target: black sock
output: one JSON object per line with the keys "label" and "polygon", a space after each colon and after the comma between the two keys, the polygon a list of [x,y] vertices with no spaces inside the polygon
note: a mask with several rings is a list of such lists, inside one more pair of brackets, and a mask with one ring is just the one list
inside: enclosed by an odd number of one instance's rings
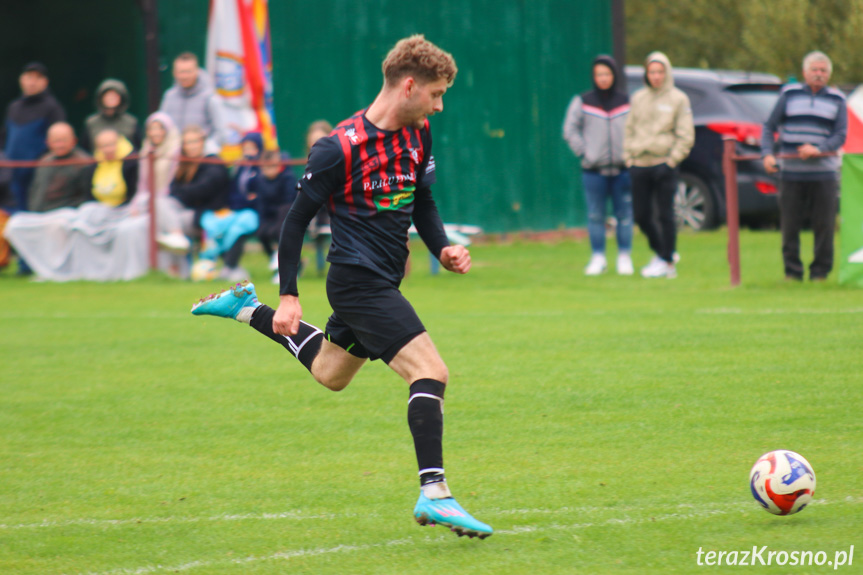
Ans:
{"label": "black sock", "polygon": [[289,351],[311,372],[312,362],[320,350],[323,334],[321,330],[301,320],[298,333],[293,336],[283,336],[274,332],[272,328],[272,323],[275,312],[271,307],[262,304],[254,312],[251,318],[250,325],[261,333],[285,347]]}
{"label": "black sock", "polygon": [[443,416],[443,399],[445,387],[444,383],[431,379],[421,379],[411,383],[408,410],[408,422],[414,441],[420,476],[421,485],[445,481],[442,454]]}

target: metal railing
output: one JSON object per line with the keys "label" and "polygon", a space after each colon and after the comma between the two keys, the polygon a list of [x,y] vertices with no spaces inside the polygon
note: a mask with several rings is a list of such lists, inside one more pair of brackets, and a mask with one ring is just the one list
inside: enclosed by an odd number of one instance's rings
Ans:
{"label": "metal railing", "polygon": [[[53,160],[0,160],[0,168],[29,168],[85,165],[91,165],[100,163],[93,158],[77,158],[75,159]],[[148,210],[150,215],[148,236],[149,250],[149,264],[151,271],[158,268],[158,248],[156,240],[156,199],[155,178],[151,177],[148,204]],[[179,156],[176,161],[204,164],[220,164],[228,166],[249,166],[274,165],[273,161],[249,160],[243,159],[229,162],[217,157],[206,157],[194,158]],[[283,160],[277,162],[283,166],[303,166],[307,163],[305,159]],[[149,174],[154,174],[156,155],[152,150],[145,159],[148,163]],[[114,161],[140,161],[144,159],[139,153],[134,153]]]}

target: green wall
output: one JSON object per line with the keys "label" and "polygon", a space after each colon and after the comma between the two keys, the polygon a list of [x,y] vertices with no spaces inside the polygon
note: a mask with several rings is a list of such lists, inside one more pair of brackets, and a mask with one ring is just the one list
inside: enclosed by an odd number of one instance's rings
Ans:
{"label": "green wall", "polygon": [[[380,62],[393,43],[408,34],[421,33],[455,55],[460,71],[454,87],[445,95],[445,113],[432,118],[438,176],[435,192],[444,220],[482,225],[487,231],[545,230],[585,225],[585,217],[577,162],[559,135],[566,105],[573,94],[589,88],[589,64],[595,54],[611,51],[610,0],[442,0],[417,4],[392,0],[270,0],[276,110],[281,145],[295,156],[303,156],[303,135],[309,122],[323,118],[335,123],[370,103],[381,86]],[[92,94],[99,82],[110,75],[126,81],[132,94],[132,112],[143,119],[146,115],[146,80],[141,15],[136,0],[33,0],[0,3],[0,104],[18,96],[17,77],[23,63],[39,58],[50,67],[52,88],[66,108],[76,129],[93,109]],[[176,54],[189,49],[203,57],[209,1],[203,0],[159,0],[159,12],[162,90],[170,86],[170,63]]]}
{"label": "green wall", "polygon": [[78,133],[82,128],[85,117],[95,111],[93,94],[99,83],[107,77],[119,78],[127,84],[131,94],[131,112],[140,117],[146,114],[146,76],[144,67],[143,26],[140,11],[134,0],[82,0],[78,2],[51,0],[3,0],[0,4],[0,105],[4,111],[9,102],[20,95],[18,80],[22,66],[31,61],[41,61],[48,67],[51,90],[63,105],[70,121]]}
{"label": "green wall", "polygon": [[[335,124],[371,102],[381,86],[380,62],[397,39],[419,32],[454,55],[460,70],[457,81],[444,98],[445,112],[431,119],[438,178],[435,193],[445,221],[476,224],[491,232],[555,229],[585,225],[585,214],[577,162],[561,138],[561,123],[571,95],[589,88],[590,61],[598,53],[612,51],[610,1],[443,0],[421,3],[387,0],[325,0],[320,2],[270,0],[277,124],[281,146],[297,157],[303,154],[303,135],[309,122],[322,118]],[[204,56],[207,4],[202,0],[163,0],[159,3],[163,77],[163,90],[170,82],[169,66],[173,55],[187,49]]]}
{"label": "green wall", "polygon": [[[482,225],[487,231],[545,230],[585,225],[585,216],[577,163],[560,136],[565,108],[573,94],[589,87],[590,62],[598,52],[611,52],[610,0],[443,0],[419,3],[390,0],[270,0],[276,117],[281,145],[295,156],[304,156],[303,137],[307,124],[323,117],[334,124],[370,103],[382,85],[380,62],[398,38],[419,32],[454,55],[460,71],[457,80],[444,99],[445,113],[431,118],[438,177],[435,193],[445,221]],[[0,21],[0,71],[3,78],[0,99],[6,103],[18,94],[17,77],[23,63],[39,58],[50,67],[52,86],[77,128],[93,109],[92,94],[99,82],[110,75],[126,81],[132,94],[132,112],[143,119],[146,115],[146,80],[141,15],[135,0],[88,0],[80,2],[37,0],[5,3]],[[171,85],[170,64],[175,55],[188,49],[203,57],[209,1],[203,0],[160,0],[159,9],[162,90]]]}

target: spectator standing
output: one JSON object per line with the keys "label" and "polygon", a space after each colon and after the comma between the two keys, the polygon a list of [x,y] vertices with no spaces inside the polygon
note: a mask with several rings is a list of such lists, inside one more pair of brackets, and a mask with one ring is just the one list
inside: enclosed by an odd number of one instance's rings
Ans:
{"label": "spectator standing", "polygon": [[189,52],[183,52],[175,58],[172,70],[175,84],[164,93],[160,106],[160,111],[167,113],[181,131],[193,125],[203,130],[206,136],[206,154],[220,153],[221,145],[225,142],[223,122],[219,103],[207,77],[199,67],[197,56]]}
{"label": "spectator standing", "polygon": [[[87,177],[90,164],[72,164],[70,165],[49,165],[37,167],[28,192],[28,210],[34,212],[43,212],[68,207],[77,207],[91,198]],[[90,160],[91,156],[77,146],[77,141],[72,126],[65,122],[57,122],[49,128],[47,138],[48,153],[41,158],[42,163],[67,160]]]}
{"label": "spectator standing", "polygon": [[[841,160],[837,155],[821,156],[822,153],[836,152],[844,143],[847,133],[847,113],[845,97],[840,91],[827,85],[832,73],[832,62],[824,52],[814,51],[805,56],[803,62],[804,83],[793,83],[784,87],[774,108],[763,129],[762,152],[765,169],[770,173],[779,172],[779,198],[784,270],[786,279],[802,281],[804,272],[800,254],[800,231],[805,217],[809,215],[814,236],[814,258],[809,267],[810,281],[824,281],[832,269],[834,254],[834,239]],[[781,154],[795,154],[800,158],[786,158],[779,162],[774,154],[776,144]],[[778,131],[778,142],[773,141]]]}
{"label": "spectator standing", "polygon": [[[47,68],[40,62],[31,62],[24,67],[19,78],[22,95],[8,106],[5,119],[0,136],[0,146],[9,160],[35,160],[45,153],[48,128],[54,123],[66,119],[65,111],[48,89],[49,82]],[[10,186],[14,202],[13,211],[27,210],[27,192],[33,176],[33,168],[18,168],[14,172]],[[28,275],[32,272],[24,260],[19,258],[19,275]]]}
{"label": "spectator standing", "polygon": [[631,175],[634,219],[647,238],[651,249],[655,254],[649,263],[641,269],[641,276],[648,278],[664,277],[673,279],[677,274],[675,265],[676,239],[676,226],[674,214],[674,196],[676,191],[680,164],[688,155],[694,143],[694,128],[690,103],[686,94],[674,86],[672,64],[663,52],[652,52],[647,58],[645,64],[645,86],[632,95],[630,113],[625,126],[624,157]]}
{"label": "spectator standing", "polygon": [[621,275],[632,275],[634,271],[631,256],[633,230],[632,197],[630,178],[623,157],[623,144],[624,128],[630,107],[627,93],[618,88],[619,69],[615,60],[608,55],[599,55],[592,63],[593,90],[574,97],[568,107],[563,129],[564,138],[576,156],[581,159],[582,179],[588,214],[588,229],[592,255],[584,273],[590,276],[599,275],[607,269],[605,226],[607,203],[611,200],[616,220],[616,236],[618,248],[617,273]]}
{"label": "spectator standing", "polygon": [[[0,139],[7,158],[11,160],[36,160],[46,151],[46,140],[49,127],[56,122],[65,120],[66,116],[62,107],[50,92],[48,87],[49,81],[46,67],[38,62],[33,62],[25,66],[19,78],[22,95],[9,105]],[[10,183],[17,210],[27,210],[27,191],[34,172],[31,168],[20,168],[16,170]]]}
{"label": "spectator standing", "polygon": [[107,129],[112,129],[124,137],[137,149],[141,143],[141,136],[139,123],[136,117],[127,112],[130,101],[127,87],[122,81],[115,79],[105,79],[97,89],[95,97],[97,112],[88,117],[85,122],[85,128],[81,135],[81,147],[89,152],[93,151],[93,143],[97,134]]}

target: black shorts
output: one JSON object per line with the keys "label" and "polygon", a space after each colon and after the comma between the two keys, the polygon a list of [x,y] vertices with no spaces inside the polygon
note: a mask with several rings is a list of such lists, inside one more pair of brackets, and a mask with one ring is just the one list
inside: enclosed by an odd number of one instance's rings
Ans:
{"label": "black shorts", "polygon": [[426,331],[412,306],[401,293],[396,285],[374,272],[364,267],[330,263],[326,286],[329,302],[334,312],[327,321],[326,332],[327,339],[357,357],[382,360],[388,364],[404,346],[418,335]]}

